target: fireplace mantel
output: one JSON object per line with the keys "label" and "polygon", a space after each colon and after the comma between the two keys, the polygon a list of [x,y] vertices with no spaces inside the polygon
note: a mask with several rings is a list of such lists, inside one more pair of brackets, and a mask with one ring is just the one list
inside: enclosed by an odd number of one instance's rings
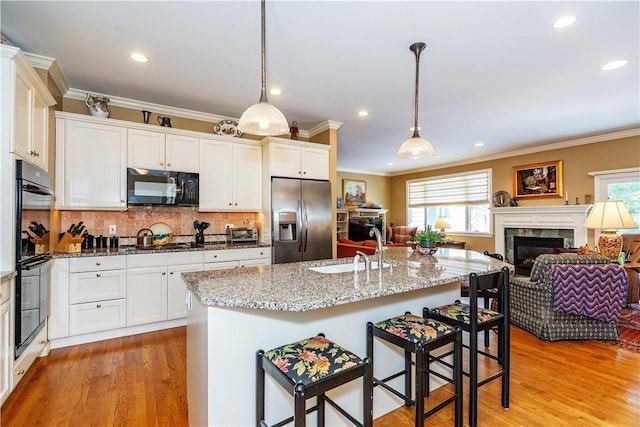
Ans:
{"label": "fireplace mantel", "polygon": [[495,208],[491,209],[494,216],[495,246],[495,252],[505,254],[505,228],[524,228],[547,229],[572,229],[574,233],[574,242],[578,245],[586,244],[588,238],[587,229],[583,227],[588,211],[593,205],[568,205],[546,206],[526,206]]}

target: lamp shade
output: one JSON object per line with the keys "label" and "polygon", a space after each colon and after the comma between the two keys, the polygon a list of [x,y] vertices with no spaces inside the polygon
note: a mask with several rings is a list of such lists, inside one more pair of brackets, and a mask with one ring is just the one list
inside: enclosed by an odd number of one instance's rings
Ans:
{"label": "lamp shade", "polygon": [[241,116],[238,123],[238,129],[245,133],[264,136],[272,136],[285,134],[289,132],[289,126],[285,117],[282,112],[272,105],[267,102],[259,102],[249,107]]}
{"label": "lamp shade", "polygon": [[437,217],[434,226],[434,228],[443,230],[449,228],[450,226],[449,222],[448,222],[447,218],[443,217]]}
{"label": "lamp shade", "polygon": [[629,213],[622,200],[608,200],[606,201],[597,201],[591,209],[588,216],[583,225],[586,228],[607,230],[625,228],[638,228],[636,223]]}
{"label": "lamp shade", "polygon": [[425,139],[421,137],[414,134],[414,136],[405,141],[401,146],[397,154],[398,158],[413,159],[420,159],[430,157],[434,155],[434,150],[431,144]]}

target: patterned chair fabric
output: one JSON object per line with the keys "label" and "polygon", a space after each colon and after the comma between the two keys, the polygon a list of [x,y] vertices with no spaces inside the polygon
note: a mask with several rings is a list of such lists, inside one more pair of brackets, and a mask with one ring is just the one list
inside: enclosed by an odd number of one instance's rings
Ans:
{"label": "patterned chair fabric", "polygon": [[434,320],[411,314],[408,314],[399,316],[380,322],[374,324],[374,327],[417,344],[427,342],[455,332],[455,328]]}
{"label": "patterned chair fabric", "polygon": [[349,369],[364,363],[362,359],[339,345],[322,336],[317,336],[282,346],[265,352],[264,357],[276,366],[295,383],[307,385],[344,370]]}
{"label": "patterned chair fabric", "polygon": [[566,253],[562,254],[544,254],[537,257],[534,263],[530,277],[514,276],[510,278],[510,314],[512,323],[532,333],[542,339],[550,341],[574,339],[617,340],[618,334],[616,323],[608,323],[580,315],[567,314],[554,310],[553,275],[549,274],[542,275],[543,267],[547,265],[560,264],[610,264],[610,260],[606,257],[601,255],[581,255]]}

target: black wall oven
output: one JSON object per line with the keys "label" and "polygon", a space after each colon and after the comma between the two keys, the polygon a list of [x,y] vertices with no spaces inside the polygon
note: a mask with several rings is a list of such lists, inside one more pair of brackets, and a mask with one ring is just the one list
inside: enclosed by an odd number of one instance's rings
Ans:
{"label": "black wall oven", "polygon": [[21,160],[16,160],[16,269],[17,275],[15,295],[15,359],[19,357],[45,325],[45,320],[49,313],[49,297],[51,253],[49,247],[50,218],[53,195],[50,189],[49,175],[43,170]]}

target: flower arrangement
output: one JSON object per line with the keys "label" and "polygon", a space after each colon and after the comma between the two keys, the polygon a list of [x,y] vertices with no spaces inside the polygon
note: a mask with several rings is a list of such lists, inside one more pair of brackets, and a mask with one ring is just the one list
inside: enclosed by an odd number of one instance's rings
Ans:
{"label": "flower arrangement", "polygon": [[434,248],[436,243],[445,241],[444,239],[438,230],[432,229],[430,225],[425,230],[417,232],[410,240],[410,243],[419,243],[421,247],[429,247]]}

